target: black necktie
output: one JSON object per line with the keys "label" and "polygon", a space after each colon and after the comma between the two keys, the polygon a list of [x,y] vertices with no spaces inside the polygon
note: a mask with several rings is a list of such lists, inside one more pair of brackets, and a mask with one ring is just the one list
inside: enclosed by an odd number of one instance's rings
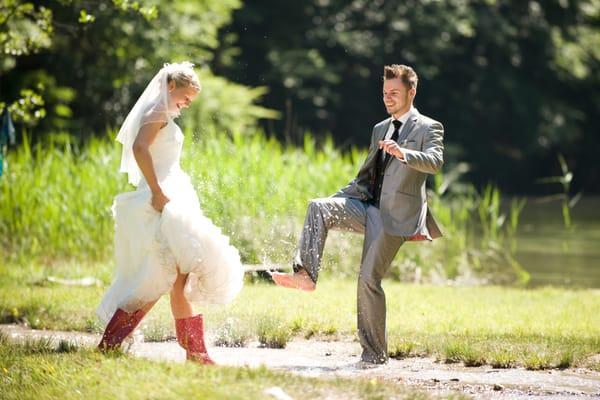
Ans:
{"label": "black necktie", "polygon": [[[394,126],[394,130],[390,139],[396,142],[397,142],[399,136],[399,132],[402,125],[402,122],[398,120],[393,120],[392,122]],[[383,167],[385,168],[391,157],[391,154],[387,153],[385,155]]]}

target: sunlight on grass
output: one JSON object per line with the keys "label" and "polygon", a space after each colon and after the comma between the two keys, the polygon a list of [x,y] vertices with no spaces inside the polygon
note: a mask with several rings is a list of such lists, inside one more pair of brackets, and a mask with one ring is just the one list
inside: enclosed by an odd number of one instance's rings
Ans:
{"label": "sunlight on grass", "polygon": [[[498,367],[524,366],[533,369],[583,365],[586,359],[600,352],[600,297],[596,291],[547,288],[529,290],[499,287],[457,287],[402,284],[385,280],[388,314],[389,354],[398,358],[429,355],[444,361],[459,362],[469,365],[489,364]],[[217,344],[227,346],[242,346],[252,341],[259,341],[268,346],[281,347],[294,338],[327,338],[356,337],[356,284],[354,280],[340,280],[324,272],[315,292],[307,293],[279,288],[269,283],[247,283],[235,302],[225,307],[212,306],[196,309],[205,314],[209,337]],[[104,292],[104,287],[75,287],[39,284],[38,277],[48,273],[44,267],[30,266],[22,269],[14,268],[2,272],[0,283],[0,315],[3,322],[22,322],[36,328],[59,329],[100,332],[102,328],[94,315],[94,310]],[[168,300],[165,296],[140,324],[147,341],[160,341],[174,338],[175,334]],[[91,274],[97,269],[111,267],[92,264],[87,268],[80,266],[81,275]]]}

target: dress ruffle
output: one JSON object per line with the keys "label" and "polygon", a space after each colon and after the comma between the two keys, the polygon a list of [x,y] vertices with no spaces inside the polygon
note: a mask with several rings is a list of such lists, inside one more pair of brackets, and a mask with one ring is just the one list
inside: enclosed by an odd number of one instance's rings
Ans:
{"label": "dress ruffle", "polygon": [[169,292],[177,276],[177,267],[183,274],[189,274],[183,294],[190,302],[205,304],[224,304],[233,300],[242,288],[244,271],[237,249],[230,244],[229,238],[202,213],[197,196],[188,176],[179,169],[161,181],[161,187],[169,199],[161,214],[151,207],[151,192],[142,185],[137,191],[123,193],[116,196],[112,209],[115,222],[115,249],[116,263],[115,278],[97,310],[98,317],[106,324],[118,307],[130,313]]}

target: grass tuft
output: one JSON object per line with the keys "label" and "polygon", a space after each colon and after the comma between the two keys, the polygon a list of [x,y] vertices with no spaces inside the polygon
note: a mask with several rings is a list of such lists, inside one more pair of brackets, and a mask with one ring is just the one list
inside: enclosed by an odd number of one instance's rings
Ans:
{"label": "grass tuft", "polygon": [[393,341],[390,345],[389,357],[393,358],[400,359],[412,357],[416,356],[417,352],[418,344],[414,342],[409,340],[400,339],[395,341]]}
{"label": "grass tuft", "polygon": [[489,362],[492,367],[505,369],[506,368],[514,368],[517,364],[515,355],[509,351],[505,350],[501,350],[497,351],[493,351],[489,357]]}
{"label": "grass tuft", "polygon": [[526,369],[531,370],[540,370],[549,369],[552,367],[552,363],[551,359],[548,354],[544,353],[537,354],[529,354],[525,357],[524,361],[524,365]]}
{"label": "grass tuft", "polygon": [[259,342],[265,347],[274,348],[285,348],[292,336],[292,329],[282,320],[268,315],[264,315],[258,319],[256,329]]}
{"label": "grass tuft", "polygon": [[217,331],[214,343],[216,346],[229,347],[245,347],[252,338],[252,331],[247,322],[236,318],[228,318],[217,330]]}
{"label": "grass tuft", "polygon": [[60,340],[57,347],[56,348],[56,352],[59,353],[68,353],[77,352],[79,349],[78,345],[68,340]]}
{"label": "grass tuft", "polygon": [[23,348],[26,353],[33,354],[41,353],[42,354],[47,354],[55,352],[56,348],[51,338],[40,338],[38,339],[29,339],[25,340],[23,344]]}

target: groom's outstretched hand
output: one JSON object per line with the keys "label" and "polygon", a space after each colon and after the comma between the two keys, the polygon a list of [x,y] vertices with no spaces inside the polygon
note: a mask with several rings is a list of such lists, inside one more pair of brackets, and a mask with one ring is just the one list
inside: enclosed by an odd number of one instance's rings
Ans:
{"label": "groom's outstretched hand", "polygon": [[402,148],[400,147],[396,141],[389,139],[385,140],[382,140],[378,142],[379,148],[384,150],[385,152],[390,154],[395,157],[402,159],[404,158],[404,153],[402,152]]}

